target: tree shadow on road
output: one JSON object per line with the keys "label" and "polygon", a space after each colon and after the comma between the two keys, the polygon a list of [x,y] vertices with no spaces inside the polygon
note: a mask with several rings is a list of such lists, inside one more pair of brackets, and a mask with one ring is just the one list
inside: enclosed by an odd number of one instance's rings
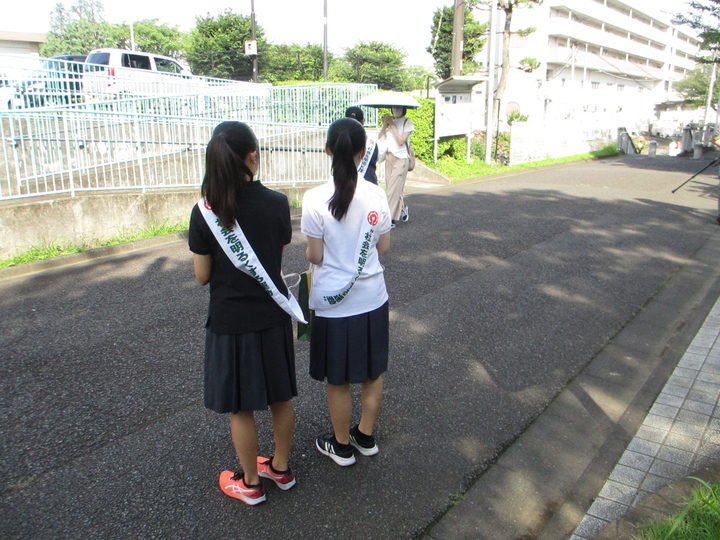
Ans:
{"label": "tree shadow on road", "polygon": [[[431,523],[482,472],[684,264],[717,229],[708,211],[649,200],[608,200],[572,196],[557,190],[531,189],[494,193],[473,185],[408,196],[413,220],[393,230],[391,254],[383,260],[391,301],[391,365],[386,377],[386,398],[376,434],[382,453],[345,470],[336,466],[313,450],[313,436],[330,428],[323,385],[307,378],[307,344],[297,343],[299,392],[293,465],[300,485],[287,495],[272,489],[261,515],[221,496],[214,475],[235,463],[225,419],[202,408],[202,350],[208,291],[194,283],[189,252],[181,243],[0,283],[0,404],[2,505],[7,519],[0,531],[42,533],[53,522],[57,530],[121,537],[141,524],[148,535],[236,537],[238,520],[242,520],[244,538],[279,538],[299,529],[307,537],[323,537],[329,528],[348,538],[408,538]],[[91,499],[67,495],[87,482],[98,484],[104,481],[125,493],[124,504],[115,506],[110,489]],[[286,252],[284,266],[287,272],[306,269],[303,243],[298,234]],[[260,413],[261,449],[271,449],[269,415]],[[189,485],[178,487],[177,498],[169,500],[162,486],[187,477]],[[103,466],[129,472],[121,478],[102,478]],[[97,516],[84,525],[70,516]],[[132,481],[131,471],[143,471]]]}

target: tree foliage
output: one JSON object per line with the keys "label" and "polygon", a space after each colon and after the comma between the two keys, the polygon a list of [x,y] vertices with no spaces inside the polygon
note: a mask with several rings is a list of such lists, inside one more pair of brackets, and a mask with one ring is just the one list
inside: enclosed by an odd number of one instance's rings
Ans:
{"label": "tree foliage", "polygon": [[[133,23],[133,32],[136,49],[141,51],[175,57],[182,53],[184,35],[179,30],[160,23],[158,19],[147,19]],[[121,24],[112,26],[111,32],[115,48],[131,49],[130,25]]]}
{"label": "tree foliage", "polygon": [[[263,70],[260,75],[263,80],[273,83],[285,81],[322,81],[324,76],[324,59],[322,46],[314,44],[308,44],[304,46],[295,44],[289,45],[277,45],[271,44],[266,49],[263,61]],[[332,55],[328,52],[328,61],[332,62]]]}
{"label": "tree foliage", "polygon": [[114,45],[111,34],[111,26],[103,20],[104,6],[97,0],[77,0],[76,4],[67,9],[60,3],[56,4],[55,8],[50,17],[50,30],[40,52],[44,56],[55,56],[63,54],[86,54],[93,49],[103,47],[113,47]]}
{"label": "tree foliage", "polygon": [[694,0],[686,4],[694,11],[687,14],[678,14],[675,19],[675,22],[688,25],[699,32],[699,36],[703,43],[702,48],[710,53],[710,58],[705,59],[711,61],[713,57],[717,57],[720,49],[720,0]]}
{"label": "tree foliage", "polygon": [[[685,24],[698,31],[699,37],[702,41],[702,49],[708,53],[698,59],[701,64],[698,68],[690,72],[684,79],[673,84],[674,89],[690,104],[704,107],[707,103],[712,68],[707,64],[720,63],[720,0],[695,0],[686,4],[694,11],[686,14],[677,14],[674,21],[680,24]],[[720,86],[716,78],[713,96],[710,103],[714,106],[717,102]]]}
{"label": "tree foliage", "polygon": [[[454,6],[447,6],[436,10],[433,16],[431,45],[426,50],[435,58],[435,70],[440,79],[447,79],[451,73],[453,30]],[[462,57],[463,65],[462,74],[471,73],[478,70],[479,64],[474,60],[476,55],[483,49],[487,40],[482,36],[487,30],[488,25],[477,22],[471,12],[470,6],[466,3],[465,12],[465,20]]]}
{"label": "tree foliage", "polygon": [[[116,48],[131,49],[130,32],[129,26],[124,24],[114,25],[107,22],[103,19],[104,6],[97,0],[78,0],[76,4],[67,9],[59,2],[50,16],[50,31],[47,36],[47,42],[41,47],[41,55],[46,56],[55,56],[63,54],[85,54],[96,48]],[[137,21],[133,26],[136,48],[142,51],[176,57],[182,49],[183,34],[178,30],[159,23],[157,19]]]}
{"label": "tree foliage", "polygon": [[330,70],[330,78],[339,81],[373,84],[377,84],[381,90],[404,90],[406,85],[406,77],[403,62],[405,55],[399,50],[384,42],[360,42],[353,47],[346,49],[345,55],[333,63]]}
{"label": "tree foliage", "polygon": [[[133,23],[133,34],[136,50],[176,57],[184,57],[196,75],[239,80],[252,80],[252,57],[244,55],[244,42],[252,37],[252,18],[227,10],[216,16],[196,17],[196,27],[186,34],[155,19],[142,20]],[[51,14],[51,31],[41,52],[45,56],[64,54],[86,54],[93,49],[102,47],[132,49],[129,24],[110,24],[103,19],[104,8],[100,0],[76,0],[76,4],[67,9],[59,2]],[[381,89],[392,90],[423,89],[435,81],[433,74],[418,66],[404,67],[404,52],[388,44],[380,42],[360,42],[345,51],[343,57],[335,58],[329,53],[330,80],[377,84]],[[323,81],[323,47],[317,44],[271,44],[265,41],[263,27],[256,25],[258,72],[259,80],[275,84],[291,81]]]}
{"label": "tree foliage", "polygon": [[[692,71],[683,79],[674,83],[674,88],[685,100],[689,104],[701,107],[706,105],[710,82],[710,73],[712,70],[712,66],[704,65]],[[720,85],[718,85],[716,80],[714,91],[714,96],[710,103],[714,106],[717,102],[717,98],[720,93]]]}
{"label": "tree foliage", "polygon": [[414,90],[427,89],[434,85],[438,80],[435,74],[429,70],[421,66],[410,66],[405,69],[405,90]]}
{"label": "tree foliage", "polygon": [[[252,80],[252,58],[244,54],[244,42],[251,39],[251,18],[234,13],[229,9],[217,16],[196,17],[196,27],[191,31],[187,41],[186,52],[186,57],[194,74],[235,80]],[[259,64],[258,71],[262,74],[262,61],[268,46],[264,38],[264,30],[256,24],[256,34]]]}

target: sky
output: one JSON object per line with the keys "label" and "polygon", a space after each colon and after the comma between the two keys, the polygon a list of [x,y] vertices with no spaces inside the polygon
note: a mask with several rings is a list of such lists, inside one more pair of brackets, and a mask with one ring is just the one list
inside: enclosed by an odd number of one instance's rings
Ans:
{"label": "sky", "polygon": [[[424,50],[431,42],[431,26],[433,13],[438,7],[455,4],[453,0],[327,0],[328,20],[328,50],[337,55],[342,55],[345,49],[353,46],[360,41],[379,41],[391,44],[406,54],[405,64],[432,68],[432,56]],[[203,0],[199,2],[178,0],[100,0],[105,9],[104,17],[106,21],[117,24],[146,19],[157,19],[162,23],[187,31],[194,27],[196,16],[215,16],[229,8],[235,13],[250,16],[252,0]],[[264,29],[266,39],[274,44],[308,43],[323,44],[325,0],[254,0],[256,22]],[[75,0],[7,0],[0,23],[0,30],[22,32],[44,33],[48,31],[50,14],[58,2],[68,7],[75,4]],[[655,10],[665,8],[682,11],[685,0],[629,0],[628,3],[651,5]],[[483,12],[474,12],[477,20],[483,20]]]}

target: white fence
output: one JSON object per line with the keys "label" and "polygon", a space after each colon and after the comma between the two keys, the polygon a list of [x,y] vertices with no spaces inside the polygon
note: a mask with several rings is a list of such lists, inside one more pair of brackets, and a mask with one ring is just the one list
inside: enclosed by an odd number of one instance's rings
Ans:
{"label": "white fence", "polygon": [[[264,183],[292,185],[322,181],[330,176],[329,161],[324,152],[326,129],[331,122],[343,116],[346,108],[377,89],[375,85],[335,84],[313,84],[279,87],[197,78],[202,82],[190,81],[182,94],[178,88],[161,95],[149,91],[160,88],[148,86],[142,91],[133,86],[142,96],[126,96],[68,93],[40,94],[43,100],[23,100],[22,108],[0,111],[0,200],[55,194],[108,190],[170,188],[197,186],[201,183],[204,167],[204,151],[213,127],[223,120],[239,120],[250,124],[259,139],[261,163],[259,177]],[[376,121],[376,111],[371,109],[367,111],[369,125]]]}
{"label": "white fence", "polygon": [[547,123],[529,121],[525,122],[513,122],[511,128],[509,166],[549,159],[555,159],[589,152],[597,149],[598,141],[614,141],[616,129],[575,121],[571,121]]}
{"label": "white fence", "polygon": [[[55,112],[25,112],[0,116],[0,134],[5,144],[0,159],[0,200],[40,195],[108,190],[174,188],[200,185],[203,176],[205,147],[219,119],[161,115],[139,112],[125,113],[69,109]],[[329,176],[329,160],[323,152],[326,128],[250,122],[259,140],[261,162],[259,176],[266,183],[295,185],[323,180]]]}

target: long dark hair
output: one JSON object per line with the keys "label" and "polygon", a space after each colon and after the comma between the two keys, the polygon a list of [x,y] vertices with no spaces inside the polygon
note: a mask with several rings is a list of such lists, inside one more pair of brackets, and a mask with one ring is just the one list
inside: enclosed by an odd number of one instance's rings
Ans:
{"label": "long dark hair", "polygon": [[359,152],[365,148],[366,140],[366,134],[364,128],[358,121],[351,118],[341,118],[330,125],[327,135],[326,145],[332,155],[332,172],[334,180],[335,192],[329,203],[329,209],[334,218],[339,221],[344,217],[353,198],[357,182],[358,173],[354,158]]}
{"label": "long dark hair", "polygon": [[247,124],[235,121],[228,121],[220,123],[214,130],[212,137],[207,145],[205,161],[205,174],[201,188],[201,194],[206,198],[214,213],[219,217],[223,227],[232,228],[236,220],[236,196],[243,188],[246,180],[252,180],[254,173],[245,163],[248,154],[258,149],[258,144],[255,135]]}

